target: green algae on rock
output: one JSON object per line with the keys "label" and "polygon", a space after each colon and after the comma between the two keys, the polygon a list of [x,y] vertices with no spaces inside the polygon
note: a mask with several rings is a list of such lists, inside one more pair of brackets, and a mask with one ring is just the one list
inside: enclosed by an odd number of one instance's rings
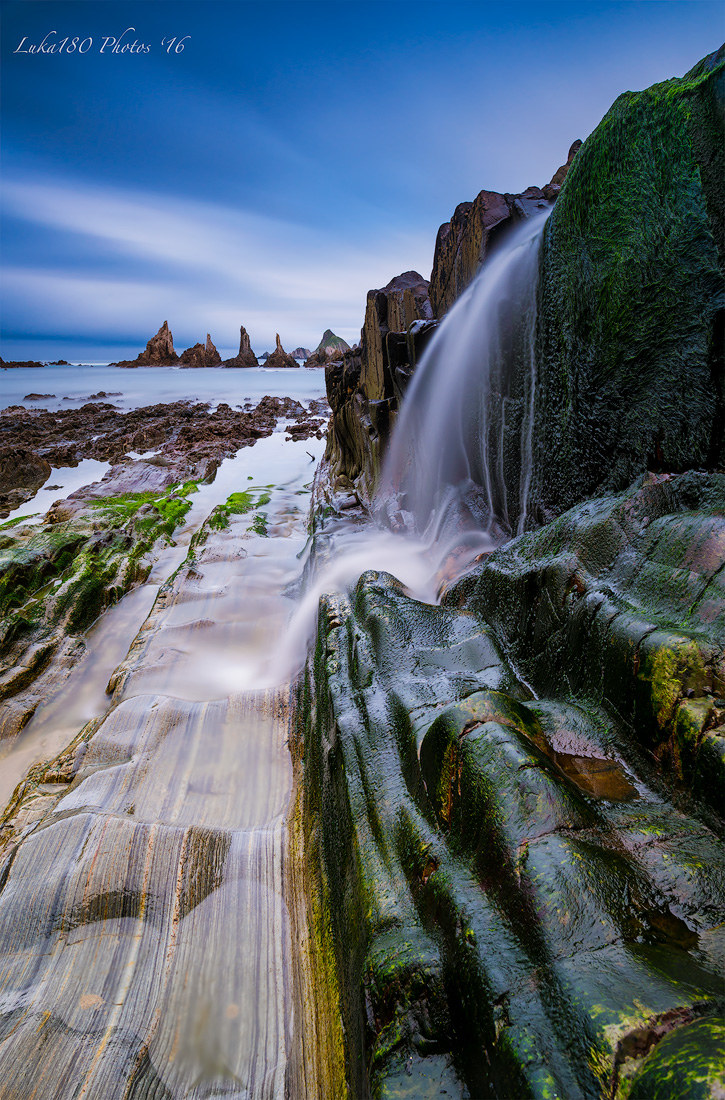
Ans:
{"label": "green algae on rock", "polygon": [[723,340],[725,333],[725,193],[721,184],[725,167],[725,46],[682,78],[670,80],[641,92],[622,94],[577,154],[545,231],[541,267],[533,493],[546,512],[558,513],[603,487],[622,489],[646,469],[680,471],[694,466],[716,468],[724,459],[725,371]]}
{"label": "green algae on rock", "polygon": [[605,705],[635,732],[642,745],[658,754],[666,774],[683,779],[718,809],[725,793],[725,707],[720,706],[725,690],[725,592],[723,586],[725,554],[725,475],[692,472],[680,475],[648,475],[624,493],[586,501],[539,530],[511,541],[449,590],[443,602],[476,608],[484,617],[521,674],[535,689]]}
{"label": "green algae on rock", "polygon": [[[713,1016],[722,995],[719,967],[725,912],[725,856],[711,828],[658,794],[627,727],[596,706],[552,698],[534,699],[501,656],[493,635],[473,608],[433,607],[417,603],[391,576],[367,572],[352,597],[323,598],[316,652],[309,662],[300,708],[306,791],[306,828],[319,853],[319,872],[330,900],[326,925],[335,947],[341,1010],[345,1027],[348,1087],[352,1096],[452,1096],[624,1097],[639,1060],[673,1027]],[[588,762],[606,762],[619,779],[598,789],[581,781]],[[579,752],[579,773],[567,774],[556,757],[567,745]],[[701,1058],[711,1057],[696,1037]]]}
{"label": "green algae on rock", "polygon": [[33,714],[42,695],[35,689],[24,695],[54,661],[60,676],[71,667],[75,650],[83,645],[81,636],[110,604],[116,603],[132,586],[148,576],[151,550],[159,540],[168,541],[192,505],[187,497],[197,489],[197,483],[191,480],[171,491],[127,493],[119,497],[100,497],[87,500],[84,507],[68,518],[33,526],[17,526],[0,537],[0,737],[14,737]]}

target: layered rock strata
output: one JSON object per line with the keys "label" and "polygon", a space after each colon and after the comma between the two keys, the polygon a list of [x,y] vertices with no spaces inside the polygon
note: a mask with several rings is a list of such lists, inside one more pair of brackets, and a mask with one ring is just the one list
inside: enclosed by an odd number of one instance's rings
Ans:
{"label": "layered rock strata", "polygon": [[722,485],[684,479],[636,486],[623,497],[582,505],[550,528],[514,540],[448,592],[441,607],[419,603],[389,574],[366,572],[352,595],[323,598],[317,645],[300,692],[298,750],[304,763],[307,841],[320,875],[321,939],[334,949],[340,1008],[344,1022],[348,1095],[565,1096],[569,1100],[717,1094],[723,1071],[719,1045],[725,1032],[720,971],[725,913],[725,858],[721,822],[706,805],[723,806],[725,702],[722,697],[723,596],[717,568],[722,562]]}
{"label": "layered rock strata", "polygon": [[416,272],[409,271],[393,279],[383,289],[368,291],[365,318],[359,345],[344,353],[341,361],[331,361],[326,368],[326,384],[332,415],[325,459],[334,482],[341,487],[355,491],[364,500],[369,500],[379,468],[381,458],[399,402],[410,374],[423,351],[433,327],[433,314],[428,294],[428,282]]}

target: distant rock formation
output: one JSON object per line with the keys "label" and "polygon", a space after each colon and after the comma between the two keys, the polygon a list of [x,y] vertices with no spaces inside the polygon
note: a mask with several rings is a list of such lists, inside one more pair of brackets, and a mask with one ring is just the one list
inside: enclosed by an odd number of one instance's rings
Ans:
{"label": "distant rock formation", "polygon": [[293,368],[297,369],[298,365],[294,358],[285,352],[281,344],[279,334],[276,334],[276,348],[266,359],[265,366],[272,369],[287,368]]}
{"label": "distant rock formation", "polygon": [[145,351],[139,354],[135,362],[138,366],[167,365],[175,364],[179,360],[174,348],[172,334],[168,326],[169,322],[165,321],[156,334],[148,341]]}
{"label": "distant rock formation", "polygon": [[297,360],[307,360],[312,354],[311,350],[300,346],[296,348],[290,353],[293,358]]}
{"label": "distant rock formation", "polygon": [[259,364],[257,358],[252,349],[248,333],[242,325],[240,328],[240,342],[238,355],[226,361],[222,364],[226,367],[258,368]]}
{"label": "distant rock formation", "polygon": [[0,369],[32,368],[41,368],[46,364],[36,361],[4,361],[0,356]]}
{"label": "distant rock formation", "polygon": [[324,333],[321,340],[313,353],[307,357],[305,367],[324,367],[329,361],[340,360],[345,352],[351,349],[345,340],[335,335],[329,328]]}
{"label": "distant rock formation", "polygon": [[203,368],[220,366],[222,363],[221,356],[212,341],[209,333],[207,333],[206,340],[206,344],[197,343],[183,352],[180,358],[180,364],[185,367],[199,367]]}

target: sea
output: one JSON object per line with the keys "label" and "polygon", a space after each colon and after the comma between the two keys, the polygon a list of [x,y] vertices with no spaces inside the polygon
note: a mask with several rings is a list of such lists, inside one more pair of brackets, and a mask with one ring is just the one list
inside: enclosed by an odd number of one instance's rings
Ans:
{"label": "sea", "polygon": [[[255,405],[264,395],[293,397],[304,404],[325,396],[324,369],[300,369],[199,368],[160,367],[146,368],[122,368],[101,364],[92,364],[62,366],[53,364],[40,368],[8,368],[0,370],[0,410],[12,405],[52,410],[79,407],[101,391],[109,395],[104,399],[124,411],[154,404],[178,401],[207,402],[213,407],[221,403],[242,408],[248,401]],[[29,394],[43,395],[29,400]]]}

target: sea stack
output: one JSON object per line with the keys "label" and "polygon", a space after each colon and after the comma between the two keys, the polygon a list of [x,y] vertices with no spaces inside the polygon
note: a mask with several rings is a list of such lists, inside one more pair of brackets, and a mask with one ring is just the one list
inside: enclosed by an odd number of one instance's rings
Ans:
{"label": "sea stack", "polygon": [[289,355],[284,350],[281,344],[279,334],[276,334],[276,346],[274,352],[270,354],[266,361],[265,366],[269,368],[277,369],[282,368],[298,368],[297,362]]}
{"label": "sea stack", "polygon": [[199,343],[185,350],[182,354],[180,360],[182,366],[189,367],[213,367],[220,366],[222,362],[220,354],[212,341],[209,333],[207,333],[206,340],[206,344]]}
{"label": "sea stack", "polygon": [[176,364],[178,360],[178,356],[175,351],[173,343],[173,338],[166,319],[156,334],[148,341],[145,351],[140,354],[134,362],[139,366],[164,366]]}
{"label": "sea stack", "polygon": [[305,367],[324,367],[328,362],[341,359],[345,351],[350,351],[350,347],[345,340],[335,335],[332,330],[326,329],[314,352],[306,359]]}
{"label": "sea stack", "polygon": [[259,364],[257,358],[252,349],[249,336],[244,326],[240,326],[240,341],[238,355],[225,361],[223,365],[227,367],[258,368]]}

